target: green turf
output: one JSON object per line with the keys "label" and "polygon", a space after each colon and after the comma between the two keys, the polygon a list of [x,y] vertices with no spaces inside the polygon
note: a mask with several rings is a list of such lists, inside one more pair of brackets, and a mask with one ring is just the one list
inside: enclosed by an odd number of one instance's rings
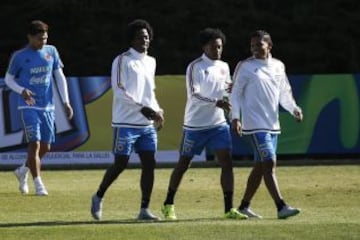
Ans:
{"label": "green turf", "polygon": [[[165,124],[163,129],[159,133],[159,150],[177,150],[181,138],[183,118],[186,98],[185,77],[180,75],[165,75],[163,76],[156,76],[156,82],[157,86],[156,93],[160,105],[164,110],[165,114]],[[85,144],[76,149],[76,151],[98,151],[111,150],[112,139],[111,120],[112,94],[112,90],[109,90],[106,94],[90,104],[86,105],[86,111],[90,132],[90,138]]]}
{"label": "green turf", "polygon": [[[37,197],[32,194],[34,185],[30,184],[31,195],[21,196],[17,190],[17,182],[12,172],[0,172],[0,239],[37,239],[84,239],[88,240],[129,239],[231,239],[325,239],[360,239],[360,180],[359,182],[360,166],[356,165],[339,166],[279,167],[277,172],[282,192],[289,204],[302,208],[301,214],[288,220],[277,220],[275,208],[263,184],[252,202],[252,208],[265,217],[261,220],[226,220],[222,218],[223,214],[222,194],[219,184],[219,168],[191,168],[184,178],[176,199],[176,209],[179,220],[174,222],[161,221],[153,223],[139,222],[134,219],[139,209],[139,169],[127,169],[111,187],[105,196],[103,222],[94,222],[89,214],[90,198],[96,189],[103,175],[104,170],[62,171],[43,171],[43,178],[49,192],[49,197]],[[156,169],[156,178],[151,205],[153,212],[160,215],[160,207],[164,199],[171,169]],[[236,182],[235,205],[239,203],[249,169],[244,167],[235,167]]]}

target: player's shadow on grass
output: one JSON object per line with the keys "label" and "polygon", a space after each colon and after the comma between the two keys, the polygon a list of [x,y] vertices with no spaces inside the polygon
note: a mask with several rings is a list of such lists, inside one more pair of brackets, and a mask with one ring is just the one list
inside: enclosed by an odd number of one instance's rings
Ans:
{"label": "player's shadow on grass", "polygon": [[[0,223],[0,228],[24,227],[35,227],[33,226],[42,227],[64,226],[87,225],[96,225],[119,224],[124,224],[122,225],[131,224],[155,224],[174,223],[185,222],[214,221],[229,220],[222,218],[195,218],[191,219],[168,220],[156,220],[158,221],[150,220],[151,221],[145,220],[129,219],[115,220],[93,221],[95,220],[83,221],[52,221],[36,222],[4,223]],[[235,221],[237,220],[232,220]]]}

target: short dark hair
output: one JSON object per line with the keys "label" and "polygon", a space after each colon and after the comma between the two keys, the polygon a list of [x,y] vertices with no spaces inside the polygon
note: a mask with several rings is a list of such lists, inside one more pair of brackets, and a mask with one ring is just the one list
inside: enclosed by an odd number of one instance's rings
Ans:
{"label": "short dark hair", "polygon": [[207,43],[213,40],[220,38],[222,41],[222,42],[224,46],[226,42],[226,37],[225,35],[220,29],[216,28],[206,28],[202,30],[201,30],[199,34],[199,39],[201,47],[202,46],[206,45]]}
{"label": "short dark hair", "polygon": [[127,29],[127,39],[129,43],[133,40],[136,34],[136,32],[142,29],[146,29],[149,35],[150,40],[154,39],[153,38],[153,29],[149,23],[145,20],[141,19],[136,19],[128,24]]}
{"label": "short dark hair", "polygon": [[273,44],[270,34],[264,30],[256,30],[256,31],[252,33],[250,37],[253,38],[253,37],[257,37],[263,40],[268,43],[272,48]]}
{"label": "short dark hair", "polygon": [[30,22],[28,29],[28,34],[33,35],[35,35],[41,33],[48,32],[49,27],[48,26],[47,24],[42,21],[38,20],[34,20]]}

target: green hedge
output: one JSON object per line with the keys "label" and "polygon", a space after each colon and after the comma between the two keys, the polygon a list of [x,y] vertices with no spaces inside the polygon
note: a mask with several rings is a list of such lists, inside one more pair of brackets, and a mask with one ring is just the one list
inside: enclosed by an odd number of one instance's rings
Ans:
{"label": "green hedge", "polygon": [[208,26],[221,28],[229,38],[223,57],[233,69],[238,60],[248,57],[249,51],[248,34],[257,29],[266,29],[271,33],[274,41],[274,55],[286,62],[288,72],[292,74],[341,73],[360,72],[359,48],[360,30],[358,26],[360,19],[360,4],[355,0],[335,0],[321,1],[313,0],[293,1],[279,0],[275,1],[259,0],[183,0],[179,1],[171,0],[164,1],[154,0],[114,0],[110,1],[88,0],[73,0],[69,1],[57,0],[32,0],[27,1],[5,0],[0,2],[2,29],[0,33],[0,74],[4,75],[11,52],[21,47],[26,43],[25,28],[30,19],[43,19],[51,26],[49,42],[57,46],[61,54],[66,67],[65,72],[69,76],[109,75],[112,59],[126,47],[123,34],[127,23],[134,18],[145,18],[154,26],[155,36],[150,53],[158,58],[158,74],[184,74],[187,63],[200,53],[196,37],[199,30]]}

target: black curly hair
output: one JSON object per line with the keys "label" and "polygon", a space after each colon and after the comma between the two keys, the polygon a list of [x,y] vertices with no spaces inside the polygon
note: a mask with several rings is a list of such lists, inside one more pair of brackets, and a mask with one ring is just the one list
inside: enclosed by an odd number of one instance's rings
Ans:
{"label": "black curly hair", "polygon": [[153,29],[149,23],[145,20],[141,19],[136,19],[128,24],[127,27],[127,39],[129,44],[134,38],[136,34],[136,32],[142,29],[146,29],[149,35],[150,40],[154,39],[153,38]]}
{"label": "black curly hair", "polygon": [[199,37],[200,45],[203,46],[210,42],[212,40],[214,40],[219,38],[223,41],[222,42],[224,46],[226,42],[226,37],[225,35],[220,29],[216,28],[206,28],[201,31],[200,30]]}

